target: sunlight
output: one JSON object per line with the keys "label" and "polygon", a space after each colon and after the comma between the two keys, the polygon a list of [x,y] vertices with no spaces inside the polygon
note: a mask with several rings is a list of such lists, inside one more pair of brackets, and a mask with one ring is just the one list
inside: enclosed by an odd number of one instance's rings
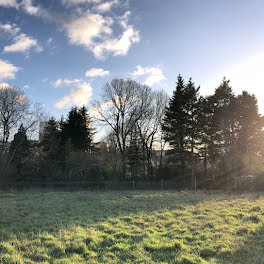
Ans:
{"label": "sunlight", "polygon": [[213,93],[215,88],[219,86],[224,76],[231,81],[231,85],[235,93],[238,94],[245,90],[252,94],[253,92],[258,100],[260,113],[264,114],[264,77],[263,73],[264,65],[264,51],[261,51],[245,58],[239,62],[231,66],[217,75],[217,76],[207,82],[203,85],[201,85],[201,92],[208,95],[208,92]]}

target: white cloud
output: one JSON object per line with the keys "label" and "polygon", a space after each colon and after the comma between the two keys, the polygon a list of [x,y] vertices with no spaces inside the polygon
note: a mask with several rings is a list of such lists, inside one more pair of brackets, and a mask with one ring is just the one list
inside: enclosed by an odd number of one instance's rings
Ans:
{"label": "white cloud", "polygon": [[106,70],[98,68],[91,68],[90,70],[86,71],[85,76],[88,77],[102,77],[108,75],[109,75],[110,72]]}
{"label": "white cloud", "polygon": [[42,51],[42,47],[38,44],[37,40],[28,36],[27,35],[22,33],[15,37],[14,40],[15,42],[12,44],[4,47],[4,52],[25,52],[29,50],[34,47],[37,52],[38,52]]}
{"label": "white cloud", "polygon": [[4,80],[5,79],[14,79],[15,77],[16,72],[20,69],[19,68],[13,65],[6,61],[4,61],[0,59],[0,81]]}
{"label": "white cloud", "polygon": [[22,88],[26,89],[30,87],[29,85],[24,85],[24,87]]}
{"label": "white cloud", "polygon": [[58,88],[60,86],[68,86],[74,84],[79,83],[83,80],[81,79],[71,79],[73,80],[65,79],[59,79],[53,82],[51,82],[51,84],[54,88]]}
{"label": "white cloud", "polygon": [[18,27],[14,24],[1,24],[0,22],[0,30],[10,34],[13,36],[15,36],[20,32],[20,28]]}
{"label": "white cloud", "polygon": [[[122,7],[127,8],[127,1],[113,0],[109,0],[105,1],[101,0],[60,0],[64,7],[69,8],[71,12],[65,12],[65,9],[59,10],[57,15],[53,15],[46,9],[40,6],[34,4],[34,0],[9,0],[11,1],[7,6],[21,8],[25,10],[28,14],[38,16],[44,19],[57,24],[64,30],[69,40],[70,44],[74,45],[81,46],[93,52],[94,56],[99,59],[104,59],[106,55],[112,54],[115,56],[127,54],[132,44],[140,42],[139,31],[135,30],[133,25],[128,23],[128,19],[130,15],[130,11],[128,11],[121,17],[113,14],[106,16],[105,13],[111,10],[113,6],[118,4],[120,8]],[[88,6],[83,4],[89,4]]]}
{"label": "white cloud", "polygon": [[102,103],[95,106],[89,109],[89,114],[90,116],[95,118],[98,119],[102,118],[102,114],[106,111],[111,107],[113,106],[113,102],[112,101],[108,101],[103,103]]}
{"label": "white cloud", "polygon": [[42,51],[42,47],[39,45],[37,40],[31,37],[30,37],[23,33],[20,33],[20,28],[15,25],[17,24],[1,24],[0,22],[0,31],[3,31],[11,35],[14,43],[10,45],[5,46],[4,48],[4,52],[25,52],[33,48],[38,52]]}
{"label": "white cloud", "polygon": [[55,107],[61,109],[71,105],[81,106],[83,105],[87,105],[89,102],[92,96],[92,88],[89,83],[83,83],[72,90],[69,95],[67,95],[60,99],[55,105]]}
{"label": "white cloud", "polygon": [[99,3],[102,1],[100,0],[61,0],[63,5],[71,7],[69,6],[72,6],[86,3]]}
{"label": "white cloud", "polygon": [[93,9],[98,12],[101,13],[107,12],[110,11],[113,6],[118,4],[119,2],[119,0],[113,0],[111,1],[107,1],[98,5],[96,5]]}
{"label": "white cloud", "polygon": [[5,82],[1,82],[3,83],[0,83],[0,89],[11,86],[7,83]]}
{"label": "white cloud", "polygon": [[212,79],[206,82],[201,85],[201,93],[208,95],[208,93],[213,93],[215,89],[220,85],[224,76],[228,79],[230,79],[230,84],[236,94],[240,93],[244,90],[246,90],[250,93],[254,93],[258,100],[260,108],[260,112],[264,115],[264,77],[263,73],[264,65],[264,51],[260,52],[252,55],[229,67],[218,74]]}
{"label": "white cloud", "polygon": [[35,15],[39,12],[39,8],[38,6],[34,6],[32,3],[32,0],[23,0],[21,3],[22,6],[27,13],[31,15]]}
{"label": "white cloud", "polygon": [[134,26],[128,25],[128,18],[130,14],[129,10],[128,12],[124,13],[126,14],[120,19],[119,23],[123,29],[123,33],[119,37],[106,39],[102,42],[94,46],[93,50],[95,57],[100,59],[104,58],[104,53],[107,52],[111,52],[115,55],[113,56],[122,55],[126,55],[132,44],[140,41],[139,32],[132,27]]}
{"label": "white cloud", "polygon": [[164,75],[163,71],[160,68],[156,67],[143,67],[140,65],[139,65],[135,68],[138,68],[131,74],[135,77],[142,76],[146,76],[146,80],[144,82],[145,85],[151,86],[162,81],[167,79]]}
{"label": "white cloud", "polygon": [[36,15],[39,11],[39,7],[33,5],[32,0],[24,0],[20,1],[16,0],[0,0],[0,6],[14,8],[19,9],[20,7],[24,9],[28,14],[32,15]]}
{"label": "white cloud", "polygon": [[0,0],[0,6],[8,7],[12,7],[17,8],[19,7],[19,5],[16,0]]}
{"label": "white cloud", "polygon": [[111,34],[112,32],[111,25],[113,24],[113,20],[110,18],[105,18],[102,16],[98,14],[87,13],[85,16],[75,19],[68,23],[64,25],[71,44],[80,45],[81,45],[88,48],[92,48],[94,45],[94,39],[102,39],[107,35]]}
{"label": "white cloud", "polygon": [[48,38],[47,43],[49,45],[53,42],[53,38],[49,37],[51,38]]}
{"label": "white cloud", "polygon": [[[121,55],[126,55],[132,44],[140,41],[139,33],[132,25],[128,25],[128,18],[131,12],[127,11],[124,16],[118,18],[116,22],[112,17],[106,17],[100,14],[88,12],[77,18],[70,21],[71,22],[67,21],[64,25],[65,30],[71,44],[75,45],[79,45],[84,47],[90,50],[94,53],[95,57],[99,59],[103,59],[106,53],[113,53],[114,56]],[[119,36],[112,36],[114,35],[112,27],[117,22],[121,28],[121,32]]]}

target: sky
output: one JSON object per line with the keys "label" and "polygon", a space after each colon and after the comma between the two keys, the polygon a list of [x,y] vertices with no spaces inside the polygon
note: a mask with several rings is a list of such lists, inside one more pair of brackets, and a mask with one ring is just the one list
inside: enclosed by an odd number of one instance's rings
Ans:
{"label": "sky", "polygon": [[71,107],[85,105],[91,108],[91,102],[100,98],[101,90],[105,83],[115,78],[130,78],[148,85],[156,90],[162,89],[171,95],[175,87],[175,83],[178,74],[182,74],[186,80],[191,77],[196,84],[201,86],[201,94],[206,95],[212,94],[225,75],[229,80],[236,94],[245,90],[256,95],[259,101],[260,112],[264,114],[264,0],[118,0],[0,0],[0,83],[21,87],[32,100],[42,103],[49,114],[58,118],[62,115],[66,116]]}

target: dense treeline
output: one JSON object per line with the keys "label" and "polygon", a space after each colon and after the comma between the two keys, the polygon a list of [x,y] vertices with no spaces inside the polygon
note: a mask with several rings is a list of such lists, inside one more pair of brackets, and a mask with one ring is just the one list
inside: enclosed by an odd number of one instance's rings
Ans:
{"label": "dense treeline", "polygon": [[[255,175],[257,184],[261,187],[263,169],[264,135],[264,118],[259,114],[257,100],[254,95],[245,91],[241,94],[235,95],[228,80],[224,79],[213,95],[204,97],[199,94],[200,89],[190,78],[187,82],[179,75],[176,83],[176,87],[170,99],[164,91],[153,91],[148,87],[132,80],[126,79],[114,80],[103,87],[101,100],[95,102],[92,108],[88,109],[84,106],[79,108],[75,107],[70,110],[66,119],[56,120],[52,117],[46,123],[40,140],[28,140],[34,133],[30,133],[41,116],[40,111],[32,111],[32,105],[21,89],[13,87],[1,87],[0,92],[0,103],[1,117],[0,121],[1,141],[1,181],[63,181],[86,180],[99,181],[110,180],[114,181],[137,180],[169,180],[177,182],[182,188],[234,188],[234,183],[240,176]],[[99,142],[94,141],[95,133],[102,131],[107,131],[107,136]],[[14,129],[18,130],[10,143],[10,138]]]}
{"label": "dense treeline", "polygon": [[189,178],[189,184],[194,185],[198,175],[200,185],[211,180],[214,187],[221,187],[234,184],[234,178],[251,174],[256,174],[262,171],[264,134],[263,129],[263,118],[258,112],[257,100],[254,96],[245,91],[241,95],[235,96],[229,83],[229,80],[224,79],[213,95],[205,97],[199,96],[199,88],[195,86],[191,79],[185,84],[183,78],[179,76],[174,94],[170,101],[169,106],[166,110],[163,126],[163,131],[166,141],[170,143],[171,163],[176,164],[184,182]]}

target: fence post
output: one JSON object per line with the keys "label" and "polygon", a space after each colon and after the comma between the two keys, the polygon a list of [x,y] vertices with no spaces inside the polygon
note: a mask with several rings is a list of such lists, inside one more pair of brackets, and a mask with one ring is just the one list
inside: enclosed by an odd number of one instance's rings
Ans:
{"label": "fence post", "polygon": [[163,191],[164,188],[163,183],[163,179],[161,179],[161,190]]}
{"label": "fence post", "polygon": [[133,191],[135,188],[135,183],[133,179],[132,183],[133,187]]}
{"label": "fence post", "polygon": [[194,178],[195,184],[195,192],[197,188],[197,181],[196,174]]}

